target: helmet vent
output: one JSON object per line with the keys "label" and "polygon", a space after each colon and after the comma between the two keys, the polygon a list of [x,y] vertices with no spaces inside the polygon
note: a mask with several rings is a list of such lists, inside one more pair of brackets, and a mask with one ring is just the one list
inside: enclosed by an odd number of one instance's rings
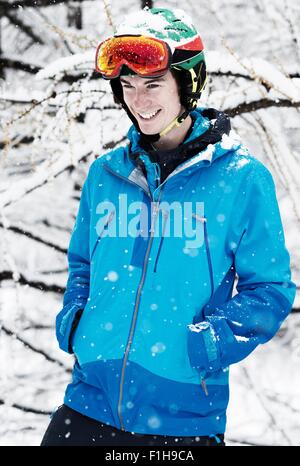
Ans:
{"label": "helmet vent", "polygon": [[175,27],[169,26],[167,26],[163,29],[166,30],[172,30],[178,33],[178,32],[182,32],[186,33],[188,32],[187,29]]}

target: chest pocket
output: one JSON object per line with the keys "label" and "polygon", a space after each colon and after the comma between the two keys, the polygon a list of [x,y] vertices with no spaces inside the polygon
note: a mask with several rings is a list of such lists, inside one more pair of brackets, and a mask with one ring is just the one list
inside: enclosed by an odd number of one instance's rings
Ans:
{"label": "chest pocket", "polygon": [[91,262],[93,258],[98,245],[102,238],[105,236],[110,224],[113,219],[115,215],[115,211],[114,210],[109,213],[103,218],[97,222],[96,229],[98,233],[98,234],[97,238],[93,246],[90,256],[90,260]]}

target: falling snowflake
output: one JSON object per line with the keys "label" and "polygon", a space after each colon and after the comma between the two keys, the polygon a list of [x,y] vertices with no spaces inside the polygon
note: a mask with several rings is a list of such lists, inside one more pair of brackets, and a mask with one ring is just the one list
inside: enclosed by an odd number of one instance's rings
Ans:
{"label": "falling snowflake", "polygon": [[153,355],[164,352],[166,349],[166,348],[165,344],[161,342],[157,342],[156,344],[151,347],[151,351]]}
{"label": "falling snowflake", "polygon": [[104,327],[106,331],[107,330],[108,331],[112,330],[113,326],[114,325],[110,322],[107,322]]}
{"label": "falling snowflake", "polygon": [[119,277],[117,273],[118,272],[112,271],[110,271],[107,275],[107,277],[109,281],[113,282],[117,281]]}
{"label": "falling snowflake", "polygon": [[225,218],[226,218],[225,215],[220,213],[221,214],[216,215],[218,216],[216,217],[218,222],[220,223],[224,222]]}
{"label": "falling snowflake", "polygon": [[150,428],[155,429],[159,428],[161,424],[161,423],[160,419],[156,416],[151,416],[148,420],[148,422],[147,422]]}

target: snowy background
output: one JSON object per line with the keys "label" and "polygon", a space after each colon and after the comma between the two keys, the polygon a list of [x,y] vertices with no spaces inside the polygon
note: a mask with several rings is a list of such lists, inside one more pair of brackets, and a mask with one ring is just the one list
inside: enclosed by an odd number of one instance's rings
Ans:
{"label": "snowy background", "polygon": [[[113,32],[113,26],[128,12],[140,8],[144,2],[135,0],[119,1],[3,0],[0,7],[0,298],[0,445],[38,445],[49,422],[49,413],[62,402],[65,387],[69,379],[73,358],[59,350],[55,339],[54,319],[61,306],[67,275],[66,252],[78,205],[81,187],[89,166],[95,157],[123,142],[129,125],[127,117],[113,101],[107,83],[100,80],[93,72],[94,51],[98,42]],[[300,286],[299,258],[300,192],[299,170],[300,166],[300,3],[296,0],[254,0],[250,2],[234,0],[189,0],[183,1],[152,2],[154,6],[181,7],[192,15],[204,41],[210,78],[200,104],[224,110],[232,117],[232,125],[255,156],[266,164],[274,176],[295,282]],[[231,399],[228,412],[227,442],[231,445],[300,445],[300,299],[298,293],[292,313],[272,341],[256,350],[245,362],[231,368]]]}

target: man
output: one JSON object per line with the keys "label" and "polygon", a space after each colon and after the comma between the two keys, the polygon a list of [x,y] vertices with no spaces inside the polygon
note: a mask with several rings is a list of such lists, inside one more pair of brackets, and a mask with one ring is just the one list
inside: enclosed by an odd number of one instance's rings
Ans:
{"label": "man", "polygon": [[[223,445],[228,401],[228,367],[246,357],[260,344],[272,338],[291,309],[296,288],[290,278],[289,256],[284,244],[284,237],[272,177],[266,168],[256,160],[230,131],[230,122],[226,115],[214,109],[197,108],[197,102],[205,85],[206,71],[202,40],[186,14],[180,10],[147,9],[128,16],[113,37],[99,44],[96,56],[96,68],[104,79],[109,79],[116,100],[120,102],[133,123],[128,134],[129,144],[100,157],[93,163],[83,188],[79,210],[68,251],[69,275],[63,308],[57,317],[57,338],[62,349],[75,355],[73,379],[67,388],[63,405],[55,412],[44,438],[42,445]],[[237,294],[232,298],[234,280],[238,275]]]}

